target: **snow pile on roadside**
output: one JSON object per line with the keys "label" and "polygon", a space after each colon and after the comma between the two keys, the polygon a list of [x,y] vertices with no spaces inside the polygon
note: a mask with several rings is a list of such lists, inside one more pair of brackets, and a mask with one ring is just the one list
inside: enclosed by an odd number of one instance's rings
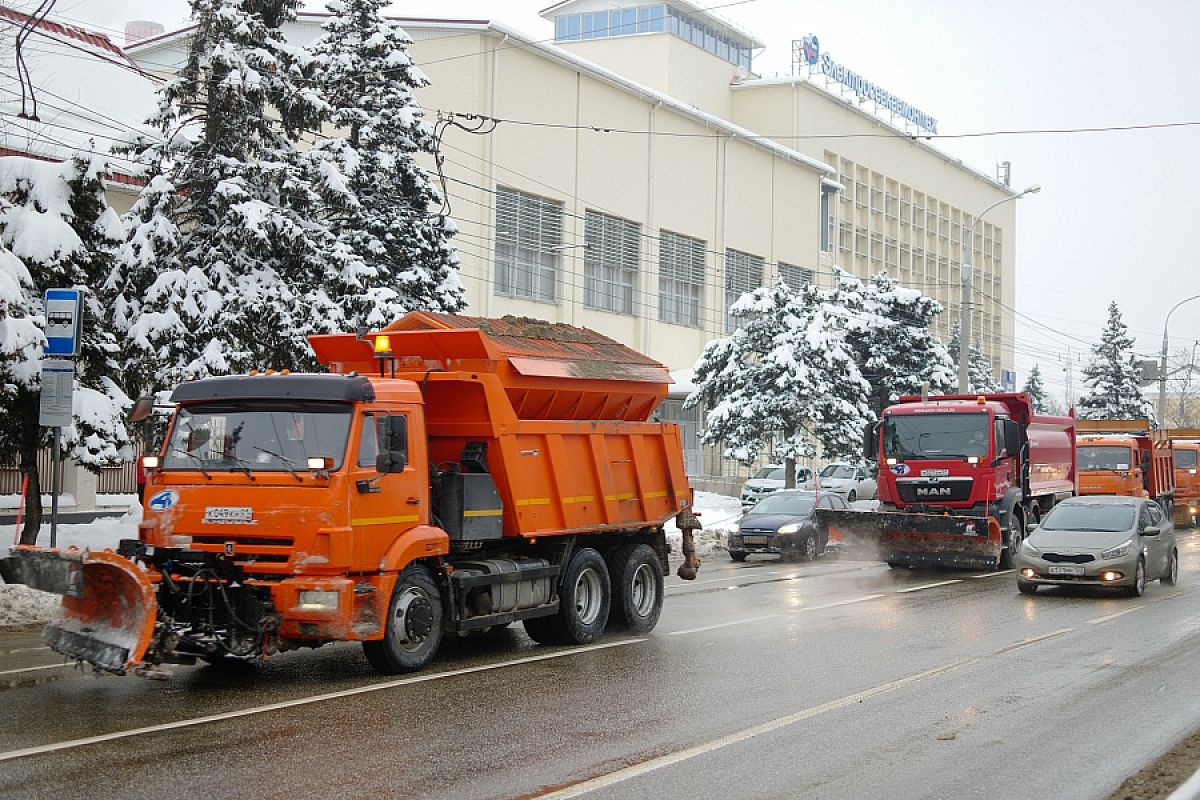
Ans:
{"label": "snow pile on roadside", "polygon": [[[122,538],[136,538],[137,525],[141,518],[141,506],[134,505],[123,517],[103,518],[87,524],[58,525],[56,546],[94,550],[115,549]],[[60,596],[35,590],[22,585],[9,585],[0,583],[0,630],[8,630],[40,627],[52,618],[61,601]],[[49,523],[42,525],[38,545],[49,546]]]}
{"label": "snow pile on roadside", "polygon": [[[695,491],[695,509],[704,528],[694,536],[697,555],[702,559],[716,551],[724,551],[729,524],[737,520],[743,514],[741,504],[738,498],[706,492]],[[671,545],[673,555],[681,554],[682,536],[672,520],[665,525],[666,538]]]}

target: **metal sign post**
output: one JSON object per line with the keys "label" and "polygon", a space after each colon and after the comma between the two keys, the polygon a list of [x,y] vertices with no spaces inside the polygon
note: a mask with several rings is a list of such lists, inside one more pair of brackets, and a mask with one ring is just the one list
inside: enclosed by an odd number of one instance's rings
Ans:
{"label": "metal sign post", "polygon": [[60,358],[45,358],[42,363],[42,385],[40,403],[39,426],[53,428],[51,515],[50,547],[56,547],[58,507],[61,485],[60,449],[62,428],[72,424],[72,407],[75,372],[74,362],[63,357],[72,358],[79,355],[82,325],[82,292],[77,289],[48,289],[44,298],[46,348],[44,354]]}

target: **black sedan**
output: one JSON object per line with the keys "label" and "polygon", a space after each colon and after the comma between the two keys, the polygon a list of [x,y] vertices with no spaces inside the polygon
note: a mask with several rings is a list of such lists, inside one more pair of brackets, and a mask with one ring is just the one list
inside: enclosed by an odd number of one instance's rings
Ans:
{"label": "black sedan", "polygon": [[782,490],[773,493],[761,500],[731,526],[727,541],[727,548],[733,561],[744,561],[750,553],[777,554],[784,558],[795,556],[805,560],[814,560],[824,552],[827,543],[818,530],[813,520],[814,508],[847,510],[848,505],[844,499],[836,495],[804,490]]}

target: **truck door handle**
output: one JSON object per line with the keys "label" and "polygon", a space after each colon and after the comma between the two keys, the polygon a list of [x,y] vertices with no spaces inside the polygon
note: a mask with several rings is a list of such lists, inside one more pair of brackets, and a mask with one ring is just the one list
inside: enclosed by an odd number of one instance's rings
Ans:
{"label": "truck door handle", "polygon": [[417,497],[411,497],[406,500],[406,504],[413,505],[419,505],[420,501]]}

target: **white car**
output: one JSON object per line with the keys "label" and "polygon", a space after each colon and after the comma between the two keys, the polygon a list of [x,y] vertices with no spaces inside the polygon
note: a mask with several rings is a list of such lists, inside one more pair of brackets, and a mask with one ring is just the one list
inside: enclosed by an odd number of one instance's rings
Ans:
{"label": "white car", "polygon": [[[785,467],[781,465],[768,465],[761,468],[749,479],[743,485],[740,498],[743,508],[748,508],[757,503],[759,499],[777,490],[784,488],[785,482]],[[796,486],[800,487],[807,483],[811,489],[812,471],[808,468],[796,466]]]}
{"label": "white car", "polygon": [[877,482],[873,471],[866,468],[843,463],[831,463],[821,470],[816,479],[816,486],[810,483],[804,488],[816,488],[821,492],[827,492],[841,496],[849,502],[874,499],[877,497]]}

